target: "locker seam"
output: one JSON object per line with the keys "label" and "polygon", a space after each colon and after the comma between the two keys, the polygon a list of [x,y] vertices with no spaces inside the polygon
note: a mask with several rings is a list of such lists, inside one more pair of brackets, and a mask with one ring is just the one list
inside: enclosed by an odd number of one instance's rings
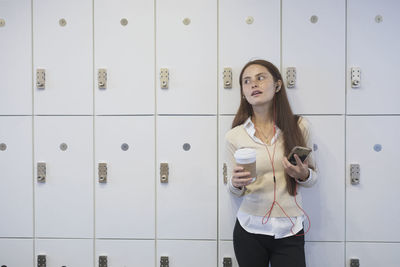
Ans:
{"label": "locker seam", "polygon": [[217,153],[217,174],[216,178],[217,186],[216,190],[217,190],[216,198],[217,208],[216,206],[217,219],[217,223],[216,227],[217,233],[216,247],[217,251],[217,266],[219,266],[220,260],[220,207],[219,198],[220,196],[219,191],[219,187],[220,175],[219,168],[220,164],[219,159],[220,155],[219,150],[219,142],[220,144],[219,135],[220,118],[219,109],[220,111],[219,103],[220,87],[219,89],[220,73],[219,75],[220,65],[219,55],[220,53],[219,44],[220,18],[219,13],[220,1],[218,0],[216,5],[217,9],[217,36],[217,57],[216,61],[217,65],[217,79],[216,83],[217,89],[217,103],[216,101],[217,107],[216,126],[217,130],[216,131],[217,143],[216,147]]}
{"label": "locker seam", "polygon": [[33,249],[32,258],[33,266],[35,266],[36,246],[36,224],[35,220],[36,214],[35,206],[36,206],[35,200],[36,194],[34,176],[35,169],[34,167],[35,163],[35,159],[34,132],[34,126],[35,128],[34,121],[35,121],[34,116],[34,97],[35,99],[34,92],[34,39],[33,22],[34,10],[33,0],[30,1],[31,7],[31,45],[32,43],[31,50],[31,61],[32,59],[31,65],[32,69],[31,70],[32,78],[31,76],[32,100],[32,106],[31,108],[32,112],[31,121],[32,133],[31,137],[32,143],[31,149],[32,147],[32,199],[32,217],[33,229],[32,227],[33,234],[32,232]]}
{"label": "locker seam", "polygon": [[158,196],[157,181],[157,164],[158,160],[157,147],[157,123],[158,119],[157,100],[158,95],[157,94],[157,41],[156,43],[157,37],[157,4],[156,0],[153,0],[153,16],[154,14],[153,23],[154,23],[153,28],[153,33],[154,41],[153,39],[154,49],[154,65],[153,69],[154,73],[153,72],[154,78],[154,171],[154,188],[155,192],[154,197],[154,266],[157,266],[158,252],[158,243],[157,222],[158,202],[157,194]]}
{"label": "locker seam", "polygon": [[93,48],[92,57],[92,97],[92,129],[93,139],[92,143],[93,147],[92,162],[92,172],[93,170],[92,179],[93,201],[93,237],[92,241],[93,247],[93,266],[96,267],[96,237],[97,239],[96,232],[96,174],[96,153],[96,139],[95,128],[96,124],[95,120],[96,116],[95,117],[96,112],[95,93],[95,83],[96,85],[95,70],[96,66],[95,65],[96,61],[95,60],[95,13],[94,8],[95,10],[94,0],[92,0],[92,50]]}
{"label": "locker seam", "polygon": [[345,82],[344,86],[345,88],[345,93],[344,97],[345,101],[345,105],[344,128],[344,148],[345,146],[344,153],[344,193],[345,191],[344,198],[344,242],[344,266],[346,266],[347,258],[347,187],[346,189],[347,183],[347,112],[347,79],[348,49],[348,2],[349,1],[345,0],[345,52],[345,64],[344,68]]}

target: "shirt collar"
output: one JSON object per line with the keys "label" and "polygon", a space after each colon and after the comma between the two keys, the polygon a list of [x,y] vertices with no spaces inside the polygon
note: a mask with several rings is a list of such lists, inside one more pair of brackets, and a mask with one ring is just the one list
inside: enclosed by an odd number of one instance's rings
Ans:
{"label": "shirt collar", "polygon": [[[244,128],[251,138],[256,142],[262,144],[264,144],[259,138],[255,136],[256,129],[255,128],[254,124],[251,120],[251,117],[249,117],[243,124]],[[276,126],[276,132],[274,136],[271,140],[271,144],[269,145],[273,145],[277,140],[280,134],[281,130]]]}

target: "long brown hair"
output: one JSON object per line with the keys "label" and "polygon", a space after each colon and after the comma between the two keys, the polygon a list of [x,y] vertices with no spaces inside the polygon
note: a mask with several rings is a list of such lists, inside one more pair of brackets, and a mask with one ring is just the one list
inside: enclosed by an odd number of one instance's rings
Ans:
{"label": "long brown hair", "polygon": [[[247,63],[243,68],[240,74],[239,80],[241,91],[240,89],[241,98],[240,105],[232,123],[232,128],[242,124],[251,116],[253,115],[253,110],[251,106],[244,97],[242,85],[242,77],[245,69],[251,65],[260,65],[265,67],[271,74],[275,83],[279,80],[282,82],[281,88],[274,96],[275,105],[270,105],[269,115],[274,113],[273,108],[276,107],[276,119],[275,123],[277,127],[279,127],[283,135],[285,156],[289,154],[291,149],[295,146],[307,146],[304,137],[298,124],[299,117],[298,115],[294,115],[290,106],[281,74],[277,68],[270,62],[263,60],[254,60]],[[285,173],[285,177],[287,184],[287,189],[290,195],[295,196],[296,183],[295,180]],[[310,168],[314,169],[311,165]]]}

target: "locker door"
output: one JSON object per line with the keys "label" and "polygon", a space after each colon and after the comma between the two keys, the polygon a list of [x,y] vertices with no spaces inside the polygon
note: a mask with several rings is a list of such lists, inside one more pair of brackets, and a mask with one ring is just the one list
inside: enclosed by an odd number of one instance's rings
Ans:
{"label": "locker door", "polygon": [[[345,190],[344,186],[345,178],[345,129],[344,116],[307,116],[306,118],[310,122],[313,145],[313,156],[316,161],[318,172],[318,182],[311,188],[300,187],[302,192],[304,208],[310,217],[311,223],[310,231],[306,235],[306,240],[311,241],[344,241],[345,229],[345,201]],[[308,226],[308,222],[306,222],[306,229]]]}
{"label": "locker door", "polygon": [[[93,236],[93,121],[92,117],[49,117],[35,117],[34,129],[35,147],[34,173],[35,189],[35,205],[36,237],[42,237],[88,238]],[[45,183],[38,181],[38,163],[45,163],[46,173]]]}
{"label": "locker door", "polygon": [[345,1],[330,0],[326,1],[311,0],[303,1],[290,0],[282,2],[282,73],[286,87],[288,87],[286,73],[289,67],[296,67],[296,80],[294,88],[286,88],[294,113],[307,114],[342,114],[345,110],[345,81],[344,77],[345,69]]}
{"label": "locker door", "polygon": [[[218,168],[219,178],[219,238],[223,240],[232,240],[232,236],[234,227],[236,220],[236,215],[241,203],[242,199],[235,196],[229,193],[229,189],[225,183],[224,165],[227,165],[228,159],[226,154],[225,141],[225,134],[230,130],[231,126],[234,116],[219,116],[219,164]],[[227,169],[226,172],[226,182],[228,182],[232,171]]]}
{"label": "locker door", "polygon": [[[155,238],[155,194],[154,190],[155,166],[154,145],[155,141],[154,132],[154,116],[124,117],[105,116],[96,118],[96,150],[96,168],[95,180],[96,186],[96,237],[101,238]],[[99,176],[99,163],[107,163],[107,182],[101,182]]]}
{"label": "locker door", "polygon": [[99,256],[106,256],[107,258],[108,266],[114,266],[135,267],[139,266],[148,267],[155,266],[155,240],[142,240],[138,241],[126,240],[96,240],[96,262],[95,266],[99,266]]}
{"label": "locker door", "polygon": [[336,242],[306,242],[305,245],[306,263],[307,267],[322,267],[320,266],[329,267],[336,267],[345,266],[344,261],[345,263],[345,254],[344,243]]}
{"label": "locker door", "polygon": [[[221,267],[230,266],[235,267],[239,267],[239,266],[236,259],[233,246],[233,242],[231,241],[220,241],[219,244],[219,255],[218,266]],[[232,262],[232,265],[224,265],[224,262],[228,264],[229,261]]]}
{"label": "locker door", "polygon": [[[398,202],[398,189],[400,185],[399,175],[398,158],[400,144],[399,140],[400,130],[400,116],[353,116],[347,118],[347,142],[346,204],[346,239],[349,241],[385,241],[400,242],[400,234],[397,230],[400,223],[400,206],[395,204]],[[359,184],[355,185],[351,184],[350,172],[350,164],[359,164]]]}
{"label": "locker door", "polygon": [[35,265],[38,261],[38,255],[46,255],[46,266],[52,267],[55,266],[59,266],[88,267],[93,266],[93,240],[87,239],[86,240],[82,239],[81,240],[75,239],[64,239],[60,240],[56,239],[37,239],[36,242],[35,261]]}
{"label": "locker door", "polygon": [[33,199],[32,176],[32,117],[20,117],[14,116],[12,117],[0,117],[0,212],[1,216],[0,223],[0,237],[33,237],[33,210],[32,203]]}
{"label": "locker door", "polygon": [[[62,0],[58,1],[44,0],[33,0],[34,66],[34,96],[35,98],[34,109],[35,114],[60,114],[64,115],[93,114],[93,64],[92,1],[88,0]],[[38,89],[37,82],[39,81],[36,75],[38,69],[45,69],[45,80],[44,89]]]}
{"label": "locker door", "polygon": [[[157,133],[157,167],[158,171],[157,180],[157,238],[190,239],[216,239],[217,235],[217,174],[216,165],[217,143],[216,118],[212,116],[199,116],[167,117],[159,116],[158,120]],[[162,183],[160,173],[160,163],[168,163],[169,173],[167,183]]]}
{"label": "locker door", "polygon": [[5,267],[20,266],[29,267],[29,266],[33,267],[33,239],[0,239],[0,266]]}
{"label": "locker door", "polygon": [[1,82],[0,99],[0,114],[5,115],[13,115],[32,114],[32,91],[31,87],[32,77],[31,66],[32,62],[31,16],[31,1],[28,0],[0,1],[0,39],[2,40],[0,43],[0,78]]}
{"label": "locker door", "polygon": [[[96,0],[94,4],[95,24],[95,83],[96,114],[150,114],[154,113],[154,10],[154,1],[130,1],[122,0],[116,1]],[[99,69],[106,69],[107,73],[107,85],[105,89],[100,89],[98,83]]]}
{"label": "locker door", "polygon": [[[219,0],[219,7],[219,80],[218,80],[220,96],[219,105],[219,110],[221,114],[235,114],[238,108],[240,100],[240,92],[239,77],[241,69],[248,61],[261,58],[270,61],[279,68],[280,64],[280,2],[272,0],[263,1],[251,0]],[[224,82],[223,73],[225,68],[232,68],[232,88],[224,88]]]}
{"label": "locker door", "polygon": [[[398,101],[400,94],[398,79],[400,55],[397,51],[400,46],[400,40],[398,37],[398,27],[400,23],[400,18],[397,13],[400,9],[400,2],[391,0],[376,1],[370,0],[348,0],[347,34],[347,114],[400,114],[400,108]],[[352,68],[360,68],[361,74],[361,80],[359,87],[353,88],[351,84],[351,72]]]}
{"label": "locker door", "polygon": [[[169,266],[178,267],[183,267],[187,266],[196,267],[217,267],[217,245],[216,241],[202,241],[180,240],[159,240],[157,246],[157,266],[161,267],[160,261],[162,256],[164,257],[168,257],[169,262]],[[196,228],[192,227],[188,227],[195,231]]]}
{"label": "locker door", "polygon": [[[217,2],[212,0],[195,0],[191,1],[181,0],[165,0],[156,2],[157,23],[156,28],[156,34],[157,46],[156,50],[157,58],[157,101],[158,113],[163,114],[216,114],[217,92],[217,14]],[[160,78],[161,68],[167,68],[169,73],[169,84],[168,89],[161,89]]]}
{"label": "locker door", "polygon": [[400,253],[399,255],[400,247],[400,243],[354,243],[350,242],[346,244],[346,267],[350,267],[350,259],[359,259],[360,266],[367,267],[385,266],[386,267],[398,267],[400,260]]}

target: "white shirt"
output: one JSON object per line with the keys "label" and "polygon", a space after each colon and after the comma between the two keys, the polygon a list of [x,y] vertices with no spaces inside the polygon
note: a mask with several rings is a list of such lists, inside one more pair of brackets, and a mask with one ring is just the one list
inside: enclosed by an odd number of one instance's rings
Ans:
{"label": "white shirt", "polygon": [[[247,232],[257,234],[261,234],[273,236],[276,239],[284,238],[290,236],[299,232],[303,227],[304,215],[295,217],[290,217],[291,221],[287,218],[283,217],[270,217],[267,222],[267,217],[251,215],[246,213],[239,210],[237,214],[237,217],[240,224]],[[252,139],[256,142],[260,144],[264,144],[259,138],[255,136],[255,127],[250,117],[249,117],[244,124],[244,128]],[[297,183],[306,185],[309,184],[313,184],[313,180],[312,171],[310,169],[310,176],[305,182],[297,181]],[[281,132],[281,131],[277,126],[275,136],[271,140],[271,145],[273,145],[277,140]],[[231,189],[241,191],[244,189],[235,188],[232,184],[232,179],[229,181]],[[279,206],[275,205],[274,208],[279,208]],[[292,221],[295,225],[293,227]]]}

